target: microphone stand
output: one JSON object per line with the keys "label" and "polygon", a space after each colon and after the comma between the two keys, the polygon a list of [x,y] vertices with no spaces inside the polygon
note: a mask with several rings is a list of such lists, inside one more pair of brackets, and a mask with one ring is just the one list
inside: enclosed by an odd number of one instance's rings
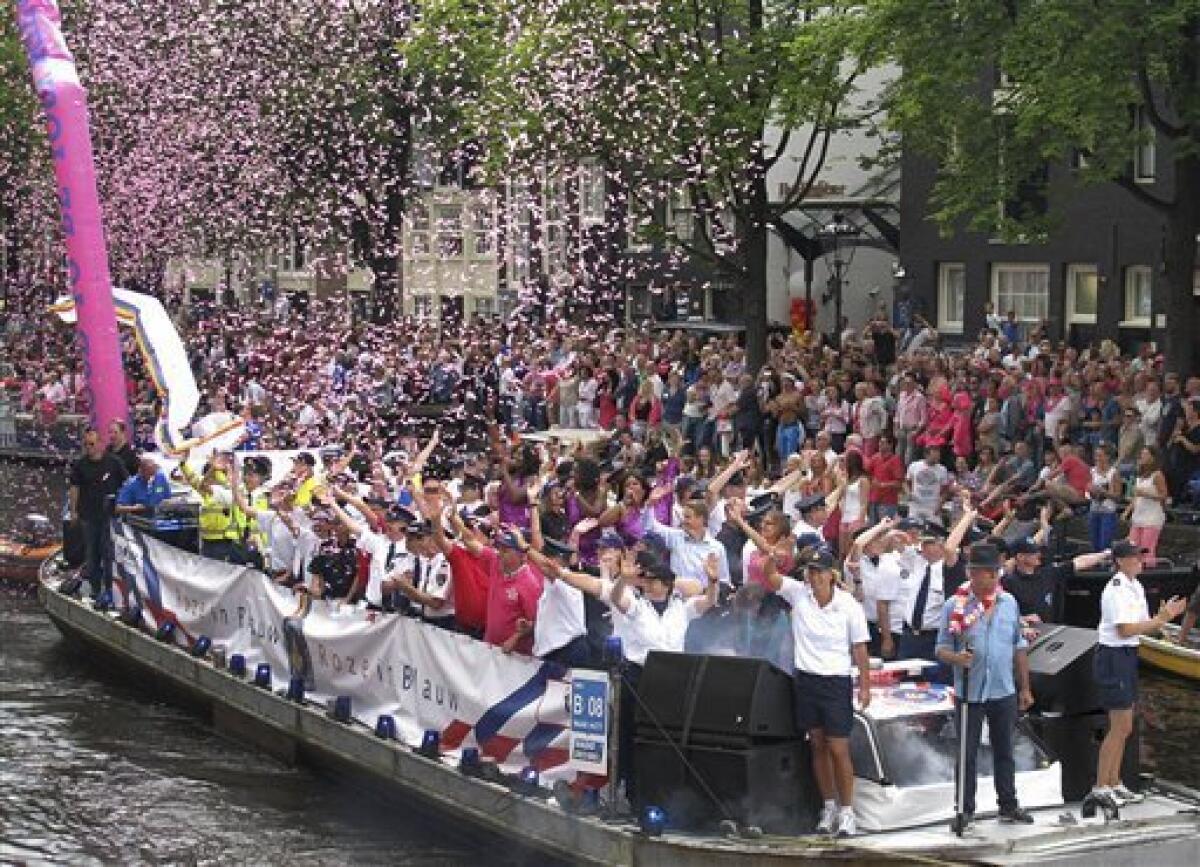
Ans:
{"label": "microphone stand", "polygon": [[[969,710],[969,688],[970,666],[963,666],[963,693],[960,697],[960,714],[958,730],[959,752],[956,773],[956,810],[952,830],[959,838],[963,837],[966,829],[967,821],[965,810],[965,779],[967,759],[967,733]],[[964,650],[969,653],[971,649],[969,641],[964,640]]]}

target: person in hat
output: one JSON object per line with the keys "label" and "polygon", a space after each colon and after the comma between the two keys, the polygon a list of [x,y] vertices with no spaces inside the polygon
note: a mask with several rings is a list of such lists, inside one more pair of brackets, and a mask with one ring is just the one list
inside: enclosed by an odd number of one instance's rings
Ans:
{"label": "person in hat", "polygon": [[543,588],[542,576],[527,560],[526,554],[529,545],[519,528],[509,525],[502,528],[493,538],[493,546],[480,546],[479,552],[489,573],[489,589],[484,640],[488,643],[498,646],[506,653],[514,652],[531,655],[538,600]]}
{"label": "person in hat", "polygon": [[[868,643],[870,634],[862,607],[851,594],[835,586],[833,555],[827,548],[817,549],[801,565],[804,580],[781,575],[772,557],[765,561],[766,586],[790,604],[796,672],[794,672],[796,729],[808,734],[812,751],[813,772],[824,801],[817,832],[849,836],[858,831],[853,807],[854,771],[849,749],[849,737],[853,724],[853,701],[852,664],[864,673],[869,671]],[[858,699],[864,709],[871,701],[869,677],[859,678]]]}
{"label": "person in hat", "polygon": [[606,603],[611,610],[614,635],[620,638],[626,663],[622,670],[621,718],[617,726],[620,739],[618,777],[625,782],[627,799],[634,802],[636,784],[633,773],[634,719],[637,703],[636,692],[647,656],[652,651],[683,652],[689,625],[717,604],[717,589],[720,583],[719,562],[715,553],[710,553],[705,562],[707,581],[702,594],[696,582],[677,579],[661,552],[653,550],[637,552],[606,547],[602,549],[600,577],[570,571],[557,561],[546,564],[555,577]]}
{"label": "person in hat", "polygon": [[[976,516],[974,508],[964,508],[962,515],[947,537],[937,525],[927,524],[919,540],[919,554],[913,562],[904,587],[904,628],[898,640],[898,658],[936,660],[935,645],[946,599],[966,580],[964,564],[959,557],[959,549]],[[950,678],[944,664],[934,671],[930,679],[943,684]]]}
{"label": "person in hat", "polygon": [[[340,491],[317,494],[318,502],[326,503],[336,518],[355,539],[357,549],[369,557],[363,597],[368,607],[374,610],[391,609],[398,600],[392,595],[399,590],[398,583],[402,576],[413,571],[412,556],[408,550],[406,531],[419,517],[403,506],[392,506],[383,513],[383,533],[372,530],[370,516],[374,514],[363,502]],[[338,493],[362,518],[351,516],[338,501]]]}
{"label": "person in hat", "polygon": [[395,591],[409,601],[411,613],[430,625],[451,631],[457,631],[455,615],[452,572],[447,559],[433,539],[432,522],[427,519],[411,521],[406,527],[405,542],[409,554],[408,567],[393,584]]}
{"label": "person in hat", "polygon": [[816,493],[798,500],[795,507],[800,517],[793,522],[791,531],[797,538],[814,535],[824,540],[824,536],[822,528],[828,519],[829,514],[828,497],[822,493]]}
{"label": "person in hat", "polygon": [[301,451],[293,457],[290,476],[295,489],[295,503],[298,508],[309,508],[314,500],[314,493],[322,482],[316,472],[316,460],[312,453],[305,451]]}
{"label": "person in hat", "polygon": [[1101,617],[1098,629],[1098,643],[1093,660],[1093,677],[1102,705],[1108,714],[1109,728],[1099,750],[1096,783],[1088,798],[1110,808],[1142,800],[1142,796],[1131,791],[1119,777],[1126,740],[1132,732],[1138,684],[1137,651],[1141,636],[1159,632],[1163,626],[1183,613],[1187,605],[1186,600],[1177,596],[1163,602],[1155,616],[1150,616],[1143,586],[1138,577],[1142,573],[1144,549],[1125,540],[1113,545],[1112,555],[1118,570],[1106,586],[1101,596]]}
{"label": "person in hat", "polygon": [[591,648],[589,644],[583,593],[579,588],[558,578],[559,567],[568,568],[577,554],[577,549],[567,542],[553,538],[542,539],[535,513],[533,530],[534,542],[528,552],[531,562],[540,569],[544,579],[543,590],[538,600],[537,615],[534,626],[533,656],[569,667],[587,667],[592,661]]}
{"label": "person in hat", "polygon": [[1016,598],[1021,612],[1023,623],[1030,625],[1061,622],[1066,584],[1074,577],[1075,571],[1093,568],[1107,561],[1109,551],[1084,554],[1060,563],[1043,563],[1044,549],[1034,538],[1022,538],[1008,544],[1008,552],[1013,558],[1013,566],[1002,573],[1001,582],[1005,590]]}
{"label": "person in hat", "polygon": [[999,585],[1000,553],[994,545],[979,542],[969,548],[967,566],[968,582],[955,591],[942,609],[936,647],[937,659],[954,668],[955,689],[965,721],[966,763],[963,779],[963,820],[969,824],[975,812],[976,763],[983,722],[986,718],[993,755],[993,774],[1001,823],[1031,824],[1034,818],[1018,803],[1015,778],[1014,737],[1019,715],[1033,705],[1026,643],[1016,599]]}

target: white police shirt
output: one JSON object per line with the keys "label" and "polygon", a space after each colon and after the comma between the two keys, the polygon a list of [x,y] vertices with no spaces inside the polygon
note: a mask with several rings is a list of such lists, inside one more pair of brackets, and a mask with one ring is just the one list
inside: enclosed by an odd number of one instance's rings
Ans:
{"label": "white police shirt", "polygon": [[413,557],[413,582],[415,587],[423,593],[444,602],[439,608],[426,610],[424,606],[416,607],[426,618],[438,620],[452,618],[455,612],[452,585],[452,576],[448,561],[440,552],[431,557],[419,556]]}
{"label": "white police shirt", "polygon": [[[944,577],[945,563],[943,559],[932,562],[919,555],[915,559],[915,568],[908,577],[904,602],[904,622],[912,624],[913,629],[917,631],[936,631],[940,629],[943,605],[945,601],[945,582]],[[927,568],[930,574],[930,581],[925,603],[924,615],[920,624],[912,623],[916,613],[915,608]]]}
{"label": "white police shirt", "polygon": [[[364,595],[367,603],[378,606],[382,604],[382,584],[386,576],[392,573],[408,571],[412,568],[412,558],[408,553],[404,538],[394,542],[384,535],[371,530],[364,526],[357,539],[357,548],[370,556],[367,585]],[[389,569],[389,556],[391,560]]]}
{"label": "white police shirt", "polygon": [[784,577],[779,593],[792,607],[791,616],[796,670],[822,676],[848,676],[851,672],[852,660],[851,649],[853,645],[869,642],[869,631],[862,607],[850,593],[835,587],[830,602],[824,606],[819,605],[807,583]]}
{"label": "white police shirt", "polygon": [[897,632],[903,628],[906,597],[904,584],[907,576],[903,560],[898,554],[889,552],[879,556],[876,563],[872,563],[870,558],[865,555],[860,556],[860,572],[862,583],[863,608],[868,621],[874,623],[878,621],[878,602],[883,601],[888,602],[889,626],[893,632]]}
{"label": "white police shirt", "polygon": [[583,593],[579,589],[550,575],[546,575],[538,602],[534,631],[533,656],[541,657],[565,646],[575,639],[587,634]]}
{"label": "white police shirt", "polygon": [[1104,588],[1101,599],[1101,617],[1098,629],[1099,644],[1110,647],[1137,647],[1140,642],[1140,636],[1121,637],[1117,628],[1119,624],[1131,624],[1149,620],[1150,615],[1143,587],[1138,579],[1128,577],[1118,571]]}
{"label": "white police shirt", "polygon": [[624,658],[633,664],[644,665],[649,652],[653,650],[682,652],[688,627],[691,621],[701,614],[699,606],[702,596],[686,600],[678,593],[673,592],[667,601],[667,605],[661,616],[646,598],[626,586],[625,595],[631,599],[628,611],[623,613],[611,599],[615,582],[609,579],[601,579],[601,598],[610,606],[614,635],[621,638]]}

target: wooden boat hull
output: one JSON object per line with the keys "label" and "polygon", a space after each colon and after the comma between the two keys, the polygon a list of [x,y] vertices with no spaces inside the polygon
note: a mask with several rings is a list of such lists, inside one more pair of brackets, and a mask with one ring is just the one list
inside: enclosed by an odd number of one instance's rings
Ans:
{"label": "wooden boat hull", "polygon": [[1170,638],[1174,638],[1178,631],[1178,627],[1168,626],[1164,631],[1164,638],[1143,637],[1139,649],[1139,658],[1141,662],[1157,669],[1190,679],[1200,681],[1200,649],[1194,646],[1184,647],[1174,643]]}

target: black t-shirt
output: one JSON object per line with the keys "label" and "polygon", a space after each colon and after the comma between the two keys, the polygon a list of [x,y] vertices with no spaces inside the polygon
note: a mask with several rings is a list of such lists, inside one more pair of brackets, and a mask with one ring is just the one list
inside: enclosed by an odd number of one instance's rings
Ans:
{"label": "black t-shirt", "polygon": [[127,476],[134,475],[138,469],[139,460],[137,455],[130,444],[126,443],[121,448],[117,449],[108,448],[107,453],[113,456],[123,467]]}
{"label": "black t-shirt", "polygon": [[341,547],[335,544],[322,544],[318,552],[313,558],[309,566],[309,571],[322,578],[325,585],[323,599],[344,599],[353,585],[357,570],[357,556],[354,547]]}
{"label": "black t-shirt", "polygon": [[79,490],[78,505],[79,517],[85,521],[105,520],[112,515],[115,498],[128,474],[116,456],[106,452],[101,458],[94,460],[85,456],[74,462],[70,473],[69,484]]}
{"label": "black t-shirt", "polygon": [[1032,574],[1013,572],[1005,573],[1001,578],[1002,587],[1017,599],[1021,616],[1036,614],[1043,622],[1052,623],[1061,622],[1065,584],[1073,574],[1074,568],[1070,562],[1059,564],[1049,564],[1041,566]]}

